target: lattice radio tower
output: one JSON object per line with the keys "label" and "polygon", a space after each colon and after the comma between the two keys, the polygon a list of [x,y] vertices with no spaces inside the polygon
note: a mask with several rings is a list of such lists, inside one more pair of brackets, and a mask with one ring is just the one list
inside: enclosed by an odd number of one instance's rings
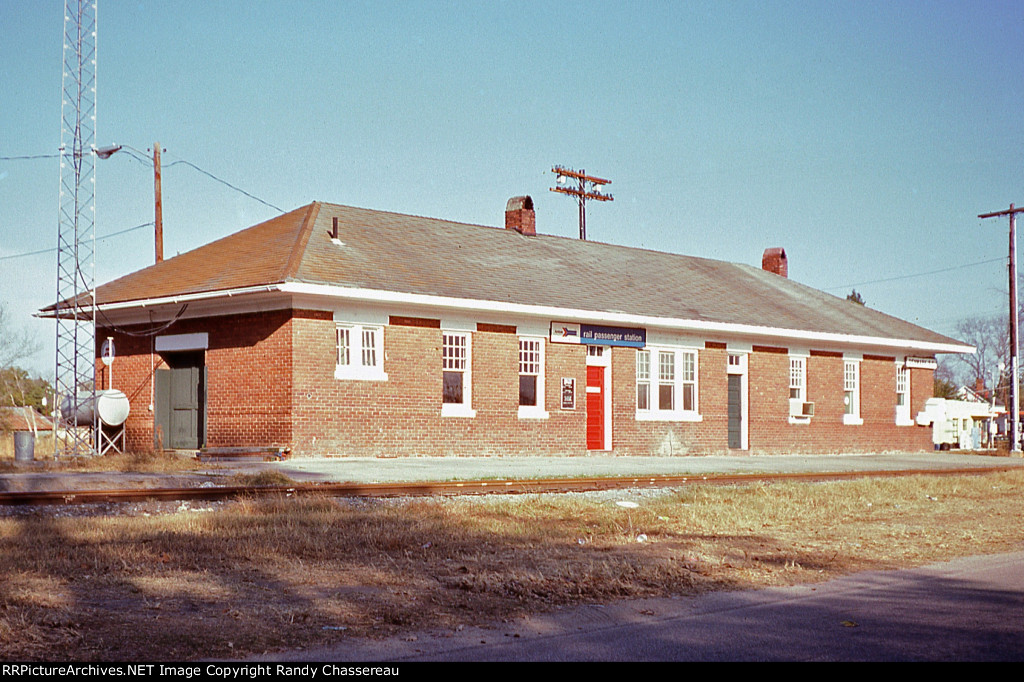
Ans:
{"label": "lattice radio tower", "polygon": [[[57,262],[56,356],[54,413],[58,420],[55,457],[91,455],[95,452],[95,311],[94,307],[95,237],[95,186],[96,60],[96,0],[65,0],[62,91],[62,131],[60,153],[60,184]],[[80,415],[93,414],[91,418],[80,419]]]}

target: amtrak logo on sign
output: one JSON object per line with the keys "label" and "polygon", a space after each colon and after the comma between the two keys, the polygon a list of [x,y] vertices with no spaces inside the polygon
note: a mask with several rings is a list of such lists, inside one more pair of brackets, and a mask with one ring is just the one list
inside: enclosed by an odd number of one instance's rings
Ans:
{"label": "amtrak logo on sign", "polygon": [[639,348],[645,347],[646,341],[646,330],[642,328],[630,328],[612,327],[583,324],[552,322],[550,330],[550,341],[556,343],[567,343],[593,345],[620,346]]}
{"label": "amtrak logo on sign", "polygon": [[580,344],[580,325],[575,324],[551,322],[550,338],[551,342]]}

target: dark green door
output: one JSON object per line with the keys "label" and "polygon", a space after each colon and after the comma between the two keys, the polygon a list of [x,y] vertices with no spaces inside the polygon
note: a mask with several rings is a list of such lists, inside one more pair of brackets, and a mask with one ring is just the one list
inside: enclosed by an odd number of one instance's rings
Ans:
{"label": "dark green door", "polygon": [[156,427],[154,436],[156,446],[171,449],[196,449],[205,444],[205,375],[204,356],[202,352],[168,353],[162,356],[169,368],[156,370],[156,403],[155,407]]}
{"label": "dark green door", "polygon": [[727,423],[728,445],[730,449],[742,449],[742,379],[740,375],[730,374],[728,378],[728,419]]}

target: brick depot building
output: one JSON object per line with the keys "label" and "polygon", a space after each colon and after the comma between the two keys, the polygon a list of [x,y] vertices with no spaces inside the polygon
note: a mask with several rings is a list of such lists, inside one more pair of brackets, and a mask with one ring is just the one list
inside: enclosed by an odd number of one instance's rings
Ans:
{"label": "brick depot building", "polygon": [[932,449],[931,432],[913,420],[932,394],[935,354],[973,351],[963,343],[789,280],[784,250],[766,250],[762,268],[641,249],[536,234],[532,199],[518,196],[507,204],[505,230],[322,203],[308,205],[97,288],[98,345],[112,337],[117,355],[111,369],[97,362],[97,386],[122,390],[131,400],[126,439],[129,449],[288,448],[292,454],[360,456],[516,454],[582,455],[599,450],[624,455],[687,455],[731,452],[818,453]]}

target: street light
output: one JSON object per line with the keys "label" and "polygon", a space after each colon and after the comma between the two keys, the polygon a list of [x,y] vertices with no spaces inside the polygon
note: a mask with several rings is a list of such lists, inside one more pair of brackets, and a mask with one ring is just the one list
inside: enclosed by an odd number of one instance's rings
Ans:
{"label": "street light", "polygon": [[123,148],[121,145],[111,145],[98,148],[93,148],[93,152],[101,159],[107,159],[115,153]]}
{"label": "street light", "polygon": [[[155,253],[155,261],[159,264],[163,259],[163,237],[162,214],[161,167],[160,155],[161,148],[158,142],[153,144],[153,153],[155,210],[154,231]],[[107,159],[115,153],[126,147],[131,150],[141,153],[126,145],[119,145],[115,144],[97,148],[93,146],[93,152],[101,159]]]}

